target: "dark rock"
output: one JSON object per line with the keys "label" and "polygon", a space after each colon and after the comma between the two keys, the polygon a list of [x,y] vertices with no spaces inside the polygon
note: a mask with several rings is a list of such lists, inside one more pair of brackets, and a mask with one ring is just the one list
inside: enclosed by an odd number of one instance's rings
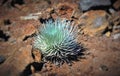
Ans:
{"label": "dark rock", "polygon": [[7,40],[11,37],[7,35],[6,35],[1,29],[0,32],[0,40],[5,41],[9,41]]}
{"label": "dark rock", "polygon": [[42,68],[44,64],[43,62],[39,63],[35,62],[28,64],[21,74],[20,76],[30,76],[32,74],[31,65],[33,67],[35,72],[37,71],[41,71]]}
{"label": "dark rock", "polygon": [[114,8],[118,10],[120,10],[120,0],[117,0],[113,5]]}
{"label": "dark rock", "polygon": [[4,56],[0,56],[0,64],[3,63],[6,59]]}
{"label": "dark rock", "polygon": [[10,1],[11,6],[15,7],[15,4],[17,4],[21,5],[25,3],[24,0],[3,0],[2,3],[3,6],[5,3],[9,3]]}
{"label": "dark rock", "polygon": [[10,25],[11,23],[12,22],[8,19],[7,19],[5,20],[4,21],[4,25]]}
{"label": "dark rock", "polygon": [[110,6],[111,5],[111,1],[109,0],[80,0],[79,5],[80,5],[80,9],[83,11],[86,11],[92,8],[96,8],[100,6],[100,8],[101,8],[105,6]]}

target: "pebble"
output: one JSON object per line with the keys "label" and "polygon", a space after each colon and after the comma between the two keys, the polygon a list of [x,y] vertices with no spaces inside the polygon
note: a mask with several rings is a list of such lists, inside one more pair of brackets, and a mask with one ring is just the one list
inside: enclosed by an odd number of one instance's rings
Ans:
{"label": "pebble", "polygon": [[105,37],[110,37],[111,33],[109,32],[108,31],[105,35],[107,36]]}
{"label": "pebble", "polygon": [[108,67],[105,65],[101,65],[99,69],[103,71],[108,71]]}

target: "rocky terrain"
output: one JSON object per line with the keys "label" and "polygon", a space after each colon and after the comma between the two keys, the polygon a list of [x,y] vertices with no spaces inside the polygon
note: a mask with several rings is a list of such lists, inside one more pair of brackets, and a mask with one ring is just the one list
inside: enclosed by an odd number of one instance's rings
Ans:
{"label": "rocky terrain", "polygon": [[[111,4],[106,4],[110,6],[108,7],[98,6],[102,8],[97,8],[94,5],[94,9],[92,8],[88,8],[90,9],[84,11],[84,8],[81,9],[82,5],[80,5],[80,0],[0,0],[0,76],[120,76],[120,0],[111,0]],[[69,65],[65,63],[61,66],[57,66],[49,62],[45,64],[42,60],[42,54],[37,50],[33,48],[33,44],[34,38],[35,33],[38,32],[38,28],[46,21],[50,19],[57,19],[58,17],[61,18],[65,18],[75,23],[78,27],[79,41],[86,49],[81,57],[78,61],[72,61],[74,62],[70,65]]]}

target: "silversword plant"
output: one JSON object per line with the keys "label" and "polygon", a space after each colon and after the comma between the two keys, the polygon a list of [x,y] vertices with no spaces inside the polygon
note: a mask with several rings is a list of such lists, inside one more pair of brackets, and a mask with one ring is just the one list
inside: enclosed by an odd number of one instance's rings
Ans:
{"label": "silversword plant", "polygon": [[79,55],[82,49],[82,47],[78,44],[77,39],[78,38],[77,31],[78,31],[76,26],[71,23],[72,22],[65,20],[67,19],[56,19],[55,21],[51,20],[50,20],[45,23],[39,28],[38,32],[35,37],[34,40],[34,47],[40,50],[43,55],[43,61],[49,61],[57,65],[60,65],[65,62],[70,63],[72,60],[77,59],[77,58]]}

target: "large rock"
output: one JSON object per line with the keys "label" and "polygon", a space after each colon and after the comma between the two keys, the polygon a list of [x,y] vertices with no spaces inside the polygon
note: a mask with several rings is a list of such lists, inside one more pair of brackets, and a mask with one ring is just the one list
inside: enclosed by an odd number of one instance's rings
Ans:
{"label": "large rock", "polygon": [[88,9],[98,6],[96,7],[101,6],[110,6],[111,4],[110,0],[80,0],[79,5],[80,3],[80,7],[82,11],[85,11],[90,10]]}
{"label": "large rock", "polygon": [[[26,45],[26,47],[23,43],[24,47],[19,48],[19,49],[20,50],[16,50],[10,55],[12,56],[9,56],[5,62],[0,66],[0,69],[3,69],[1,70],[0,71],[1,76],[19,76],[20,74],[25,68],[29,63],[33,62],[32,56],[31,53],[31,49],[32,49],[31,45]],[[17,49],[18,49],[18,48],[14,48]]]}
{"label": "large rock", "polygon": [[14,39],[18,40],[19,41],[25,40],[23,39],[27,36],[29,36],[35,33],[36,29],[34,25],[36,23],[34,22],[28,22],[27,24],[23,23],[19,24],[16,26],[12,26],[9,28],[11,35],[11,37],[9,41],[13,40]]}
{"label": "large rock", "polygon": [[90,11],[85,13],[81,16],[79,22],[80,24],[80,28],[85,35],[94,36],[98,36],[102,34],[109,25],[109,22],[107,20],[107,13],[104,11],[101,10],[97,11]]}

